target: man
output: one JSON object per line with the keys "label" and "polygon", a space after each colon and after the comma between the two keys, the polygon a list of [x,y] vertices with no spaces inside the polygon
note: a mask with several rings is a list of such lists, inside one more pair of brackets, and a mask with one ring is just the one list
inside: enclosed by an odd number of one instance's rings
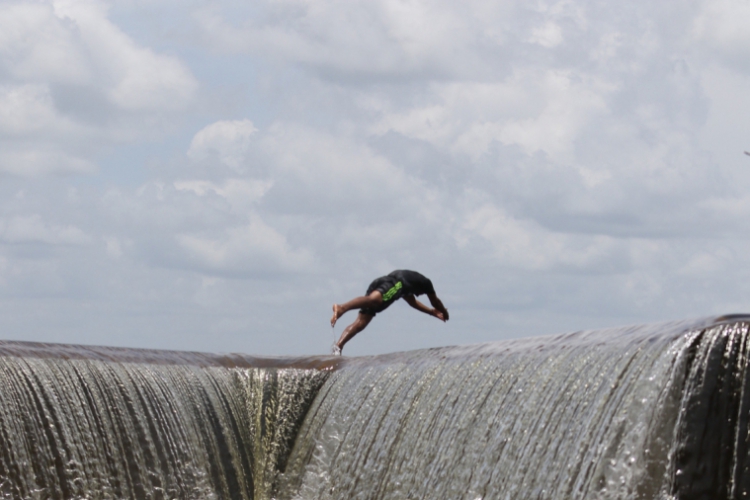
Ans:
{"label": "man", "polygon": [[[432,283],[429,279],[417,272],[408,270],[397,270],[385,276],[378,278],[371,283],[364,296],[357,297],[343,304],[333,304],[332,328],[343,314],[350,310],[360,308],[359,313],[354,322],[345,328],[340,338],[333,346],[333,355],[340,355],[345,344],[366,327],[376,314],[383,311],[399,298],[403,298],[412,307],[420,311],[433,316],[445,322],[449,319],[448,311],[435,293]],[[430,308],[418,301],[415,297],[426,293],[433,308]]]}

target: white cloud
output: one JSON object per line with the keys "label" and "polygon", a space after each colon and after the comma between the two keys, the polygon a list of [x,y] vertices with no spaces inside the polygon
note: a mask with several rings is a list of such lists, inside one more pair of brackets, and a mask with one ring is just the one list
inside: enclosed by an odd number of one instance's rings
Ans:
{"label": "white cloud", "polygon": [[[280,182],[275,183],[278,189],[288,187],[301,198],[315,196],[322,207],[334,205],[346,210],[373,210],[376,202],[385,203],[391,202],[400,207],[416,199],[421,199],[422,186],[417,179],[406,174],[403,170],[375,152],[359,139],[342,135],[335,135],[296,124],[279,122],[273,125],[260,141],[260,146],[267,158],[271,158],[275,166],[273,172],[277,178],[292,181],[284,185]],[[389,208],[386,204],[382,209],[386,213]],[[318,208],[311,205],[310,210]]]}
{"label": "white cloud", "polygon": [[701,12],[695,19],[692,33],[700,42],[705,43],[724,57],[734,66],[741,68],[746,72],[750,72],[750,67],[747,63],[747,59],[750,55],[750,33],[747,27],[747,20],[750,16],[750,4],[739,0],[718,0],[701,4]]}
{"label": "white cloud", "polygon": [[489,204],[485,204],[465,214],[462,227],[457,236],[458,243],[466,246],[472,235],[480,236],[491,244],[493,256],[502,266],[534,270],[551,270],[557,268],[572,268],[592,270],[611,260],[613,256],[620,252],[616,241],[612,238],[604,236],[584,237],[552,232],[529,220],[518,220],[497,207]]}
{"label": "white cloud", "polygon": [[0,171],[19,176],[32,176],[53,173],[68,173],[85,174],[94,172],[97,168],[92,162],[86,159],[69,155],[55,148],[47,149],[42,145],[37,146],[22,143],[21,147],[13,146],[5,146],[5,150],[0,152]]}
{"label": "white cloud", "polygon": [[147,48],[140,47],[108,19],[105,7],[97,1],[61,1],[44,4],[8,3],[0,12],[0,63],[9,69],[14,77],[22,81],[56,83],[102,87],[112,102],[123,109],[156,109],[180,107],[191,99],[197,87],[197,83],[186,67],[175,58],[158,54]]}
{"label": "white cloud", "polygon": [[5,219],[0,219],[0,241],[16,244],[23,243],[41,243],[55,245],[82,245],[87,243],[91,240],[80,228],[70,225],[54,225],[46,224],[38,214],[28,216],[17,216]]}
{"label": "white cloud", "polygon": [[189,191],[193,192],[199,196],[204,196],[210,193],[214,193],[228,200],[234,205],[243,205],[259,201],[271,187],[274,184],[270,181],[238,179],[227,179],[223,183],[218,184],[202,180],[192,180],[178,181],[174,182],[174,187],[179,191]]}
{"label": "white cloud", "polygon": [[[195,14],[207,41],[225,50],[257,53],[263,56],[275,56],[321,69],[353,75],[362,74],[388,77],[400,74],[428,74],[455,75],[462,70],[472,72],[482,68],[477,54],[470,50],[479,40],[486,38],[472,14],[472,6],[443,2],[437,4],[419,1],[402,2],[392,1],[373,2],[361,1],[347,1],[307,2],[303,0],[258,3],[255,18],[230,20],[223,17],[220,9],[203,9]],[[487,10],[479,5],[478,10]],[[468,10],[470,15],[461,15]]]}
{"label": "white cloud", "polygon": [[251,144],[251,137],[258,131],[250,120],[218,121],[203,128],[193,137],[187,154],[191,159],[200,160],[208,158],[211,153],[216,154],[220,160],[235,171],[242,171],[246,156]]}
{"label": "white cloud", "polygon": [[71,22],[80,36],[82,47],[90,57],[90,64],[107,88],[107,94],[113,103],[124,109],[134,110],[147,109],[178,108],[184,106],[192,97],[197,88],[197,83],[187,68],[175,58],[154,53],[151,49],[140,47],[107,18],[105,6],[96,0],[81,1],[75,0],[59,0],[54,2],[54,9],[61,22]]}
{"label": "white cloud", "polygon": [[123,251],[121,242],[119,238],[111,236],[104,238],[106,248],[106,252],[108,256],[114,259],[118,259],[122,257],[124,253]]}
{"label": "white cloud", "polygon": [[393,130],[407,136],[425,140],[437,146],[478,159],[485,154],[494,140],[506,145],[520,145],[528,154],[543,151],[564,161],[571,161],[574,147],[581,131],[591,120],[608,112],[606,101],[614,89],[611,84],[593,79],[576,77],[568,72],[519,70],[504,81],[492,84],[460,83],[433,85],[435,102],[427,106],[400,111],[383,110],[383,117],[373,130],[380,134]]}
{"label": "white cloud", "polygon": [[265,223],[258,215],[252,214],[248,225],[227,228],[219,237],[212,237],[195,234],[178,234],[178,241],[201,265],[210,270],[219,271],[230,271],[234,273],[246,271],[265,273],[276,271],[305,271],[313,262],[312,254],[307,249],[292,249],[284,236]]}
{"label": "white cloud", "polygon": [[731,266],[731,262],[735,260],[735,256],[726,248],[720,248],[712,252],[698,252],[689,258],[688,262],[683,265],[679,270],[680,274],[698,277],[704,276],[711,273],[719,273],[728,271],[727,267]]}
{"label": "white cloud", "polygon": [[121,142],[161,133],[153,127],[168,113],[183,109],[192,102],[197,88],[197,82],[187,67],[175,57],[160,54],[138,44],[108,19],[105,6],[96,0],[87,1],[5,2],[0,10],[0,171],[18,175],[41,175],[51,173],[94,173],[98,153]]}
{"label": "white cloud", "polygon": [[72,136],[86,132],[84,128],[77,125],[69,119],[59,115],[57,111],[47,86],[42,84],[27,84],[23,85],[0,85],[0,133],[5,137],[39,137],[33,134],[43,133],[58,136],[62,135]]}
{"label": "white cloud", "polygon": [[96,133],[59,114],[55,107],[48,88],[43,84],[0,85],[0,172],[24,176],[52,173],[89,173],[96,170],[94,163],[88,159],[67,151],[66,143],[84,138],[95,138]]}
{"label": "white cloud", "polygon": [[78,31],[55,15],[54,5],[47,3],[5,2],[0,10],[0,65],[4,66],[15,78],[27,81],[48,81],[72,84],[83,84],[89,82],[93,76],[87,54],[82,49]]}
{"label": "white cloud", "polygon": [[563,40],[563,35],[560,26],[550,21],[548,21],[542,25],[533,29],[529,41],[540,45],[546,48],[552,48],[558,46]]}
{"label": "white cloud", "polygon": [[49,90],[46,86],[37,84],[28,84],[17,86],[0,86],[0,131],[6,136],[21,136],[46,129],[53,128],[61,122],[66,122],[57,115]]}

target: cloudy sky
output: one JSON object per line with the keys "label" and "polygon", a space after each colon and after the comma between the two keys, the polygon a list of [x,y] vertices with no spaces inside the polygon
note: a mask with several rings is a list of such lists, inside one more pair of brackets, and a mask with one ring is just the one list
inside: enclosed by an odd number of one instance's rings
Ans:
{"label": "cloudy sky", "polygon": [[[361,294],[372,279],[398,268],[416,269],[431,278],[452,315],[446,325],[397,303],[347,346],[347,354],[357,355],[750,311],[750,155],[750,19],[747,0],[630,1],[557,0],[414,0],[98,1],[0,2],[0,337],[6,339],[282,355],[327,354],[334,337],[328,322],[331,304]],[[336,336],[354,315],[338,324]]]}

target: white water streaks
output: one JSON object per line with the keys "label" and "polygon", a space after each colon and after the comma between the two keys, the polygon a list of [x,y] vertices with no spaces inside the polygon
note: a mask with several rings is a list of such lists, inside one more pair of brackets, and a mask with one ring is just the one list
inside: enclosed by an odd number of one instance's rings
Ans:
{"label": "white water streaks", "polygon": [[259,500],[418,499],[744,499],[750,489],[750,375],[748,364],[750,322],[745,316],[701,321],[624,328],[461,347],[450,347],[364,358],[321,357],[264,359],[241,356],[0,342],[0,497],[17,499],[255,499]]}
{"label": "white water streaks", "polygon": [[0,345],[0,374],[3,388],[0,392],[0,494],[8,499],[240,499],[269,498],[277,470],[282,467],[305,411],[328,373],[317,369],[250,367],[246,359],[186,353],[46,346],[13,343]]}
{"label": "white water streaks", "polygon": [[[572,334],[557,337],[423,351],[361,359],[342,368],[331,377],[312,407],[298,437],[285,476],[288,499],[412,499],[435,498],[468,499],[663,499],[674,493],[679,497],[708,498],[727,498],[727,485],[700,486],[703,461],[731,462],[736,438],[744,443],[747,426],[734,430],[731,415],[721,417],[731,442],[720,451],[705,443],[700,457],[691,456],[690,441],[716,424],[704,411],[695,422],[677,421],[683,407],[707,405],[699,390],[701,373],[713,370],[736,348],[727,344],[728,337],[744,346],[748,326],[718,327],[703,333],[682,323]],[[713,352],[720,362],[709,362],[706,353],[693,363],[697,342],[699,351]],[[726,400],[742,396],[742,384],[725,393]],[[693,474],[687,479],[686,467],[673,465],[679,461],[692,462]],[[739,365],[745,366],[748,358],[740,356]],[[675,481],[675,474],[684,476],[682,483]]]}

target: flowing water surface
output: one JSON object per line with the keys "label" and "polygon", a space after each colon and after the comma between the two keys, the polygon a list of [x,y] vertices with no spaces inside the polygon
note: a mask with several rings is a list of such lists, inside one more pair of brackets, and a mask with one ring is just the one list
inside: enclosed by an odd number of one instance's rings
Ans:
{"label": "flowing water surface", "polygon": [[0,496],[17,499],[395,499],[746,499],[750,490],[749,427],[748,318],[744,316],[586,332],[460,347],[451,347],[362,358],[261,359],[252,357],[8,342],[0,343]]}

